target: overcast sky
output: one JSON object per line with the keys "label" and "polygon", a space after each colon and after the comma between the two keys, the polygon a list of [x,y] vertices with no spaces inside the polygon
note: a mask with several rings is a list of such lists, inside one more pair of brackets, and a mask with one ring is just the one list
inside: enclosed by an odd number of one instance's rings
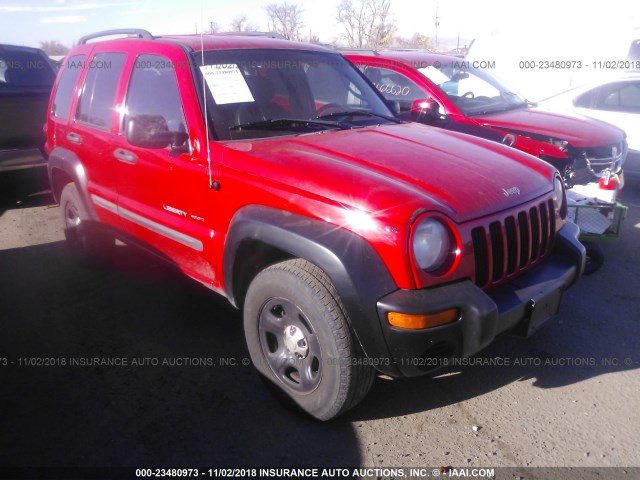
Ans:
{"label": "overcast sky", "polygon": [[[58,40],[69,47],[84,34],[115,28],[144,28],[155,34],[196,33],[213,20],[226,30],[231,20],[243,14],[253,23],[266,30],[267,20],[263,6],[269,3],[283,3],[281,0],[18,0],[0,0],[0,42],[39,47],[41,41]],[[464,39],[493,35],[508,29],[540,40],[573,42],[578,34],[603,39],[603,33],[628,31],[633,27],[640,27],[640,8],[637,0],[594,0],[587,2],[576,0],[532,0],[528,2],[508,0],[391,0],[393,12],[399,35],[409,37],[415,32],[435,36],[435,16],[437,10],[439,17],[439,38],[455,38],[459,35]],[[339,0],[288,0],[304,7],[305,32],[310,31],[324,42],[330,42],[341,34],[335,19]]]}

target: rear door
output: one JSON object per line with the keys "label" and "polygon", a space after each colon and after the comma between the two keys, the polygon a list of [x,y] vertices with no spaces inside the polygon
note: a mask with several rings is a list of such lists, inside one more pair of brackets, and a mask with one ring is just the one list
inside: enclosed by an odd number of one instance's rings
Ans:
{"label": "rear door", "polygon": [[[96,213],[103,222],[118,225],[118,217],[106,205],[115,205],[116,197],[116,177],[115,160],[110,154],[112,138],[117,124],[117,98],[122,87],[121,82],[122,74],[127,58],[127,53],[112,48],[107,44],[97,44],[93,46],[87,46],[82,53],[65,60],[64,68],[54,99],[51,116],[57,145],[79,159],[83,168],[83,172],[76,172],[79,179],[86,179],[86,190]],[[81,85],[78,91],[73,85],[76,81]]]}

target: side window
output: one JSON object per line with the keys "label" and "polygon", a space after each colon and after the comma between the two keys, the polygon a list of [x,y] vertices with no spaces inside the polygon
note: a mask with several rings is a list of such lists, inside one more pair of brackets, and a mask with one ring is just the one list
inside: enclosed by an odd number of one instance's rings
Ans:
{"label": "side window", "polygon": [[623,83],[615,85],[604,97],[602,102],[604,109],[609,110],[632,112],[640,112],[640,82],[636,83]]}
{"label": "side window", "polygon": [[186,124],[176,78],[171,62],[166,58],[155,55],[140,55],[136,61],[130,81],[127,95],[125,115],[123,128],[125,128],[128,119],[137,116],[144,116],[149,119],[153,118],[154,122],[163,130],[177,132],[187,132]]}
{"label": "side window", "polygon": [[634,62],[640,61],[640,39],[637,39],[633,41],[632,40],[628,54],[627,59],[631,61],[636,61]]}
{"label": "side window", "polygon": [[62,66],[62,72],[58,84],[53,105],[53,114],[55,117],[66,121],[69,116],[69,110],[74,87],[82,68],[84,60],[84,55],[76,55],[65,60]]}
{"label": "side window", "polygon": [[114,103],[116,91],[126,57],[125,53],[97,53],[88,65],[88,71],[80,98],[77,114],[77,120],[101,129],[108,130],[114,109]]}
{"label": "side window", "polygon": [[586,92],[581,95],[574,101],[574,105],[577,107],[595,109],[593,108],[597,108],[596,100],[601,89],[597,88]]}

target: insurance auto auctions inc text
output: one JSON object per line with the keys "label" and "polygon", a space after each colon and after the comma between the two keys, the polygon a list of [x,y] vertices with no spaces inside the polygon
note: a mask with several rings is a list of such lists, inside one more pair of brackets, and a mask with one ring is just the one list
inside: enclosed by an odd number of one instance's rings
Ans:
{"label": "insurance auto auctions inc text", "polygon": [[441,467],[439,468],[366,468],[344,469],[323,469],[313,468],[297,469],[277,468],[255,469],[256,476],[263,478],[355,478],[367,480],[372,479],[381,480],[402,478],[415,479],[444,477],[467,478],[495,478],[495,468],[463,468]]}

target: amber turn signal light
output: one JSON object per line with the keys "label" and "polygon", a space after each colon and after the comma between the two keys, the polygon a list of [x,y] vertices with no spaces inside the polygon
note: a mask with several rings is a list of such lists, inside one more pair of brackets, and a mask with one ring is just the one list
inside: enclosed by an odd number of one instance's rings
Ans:
{"label": "amber turn signal light", "polygon": [[459,316],[459,309],[454,308],[431,314],[408,314],[396,312],[388,312],[388,320],[389,324],[395,327],[407,329],[424,329],[431,328],[449,323],[455,321]]}

